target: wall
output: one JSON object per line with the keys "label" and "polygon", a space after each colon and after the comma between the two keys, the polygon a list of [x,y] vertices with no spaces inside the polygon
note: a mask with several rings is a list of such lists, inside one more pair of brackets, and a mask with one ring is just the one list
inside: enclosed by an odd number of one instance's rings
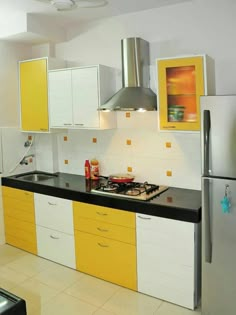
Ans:
{"label": "wall", "polygon": [[[207,54],[215,60],[215,81],[217,94],[232,94],[236,92],[236,45],[233,41],[236,22],[234,15],[236,5],[233,0],[220,1],[206,0],[193,0],[192,2],[169,6],[97,21],[81,28],[71,28],[68,32],[68,41],[55,45],[55,57],[77,62],[81,65],[95,64],[100,63],[119,69],[119,81],[121,86],[121,72],[120,39],[135,36],[143,38],[150,42],[151,70],[151,88],[157,92],[155,60],[159,58],[180,55]],[[200,189],[200,138],[199,133],[162,133],[158,131],[155,113],[137,118],[138,113],[133,115],[133,119],[128,121],[119,112],[118,117],[118,129],[109,131],[67,131],[68,141],[64,141],[64,134],[58,135],[58,143],[59,171],[83,174],[83,164],[85,159],[96,156],[101,161],[101,173],[105,175],[115,172],[126,172],[128,165],[132,167],[137,180],[148,180],[157,183],[186,188]],[[172,148],[166,148],[166,142],[171,142]],[[126,145],[126,139],[131,139],[131,146]],[[97,137],[97,144],[91,142],[93,137]],[[166,176],[167,171],[172,171],[172,176]]]}

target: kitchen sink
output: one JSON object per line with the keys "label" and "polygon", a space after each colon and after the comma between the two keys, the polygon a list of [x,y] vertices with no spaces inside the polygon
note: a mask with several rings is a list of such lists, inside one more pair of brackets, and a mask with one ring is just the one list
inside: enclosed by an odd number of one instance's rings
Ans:
{"label": "kitchen sink", "polygon": [[56,177],[58,176],[54,174],[42,173],[29,173],[31,174],[27,174],[17,175],[16,178],[28,181],[35,182],[46,180]]}

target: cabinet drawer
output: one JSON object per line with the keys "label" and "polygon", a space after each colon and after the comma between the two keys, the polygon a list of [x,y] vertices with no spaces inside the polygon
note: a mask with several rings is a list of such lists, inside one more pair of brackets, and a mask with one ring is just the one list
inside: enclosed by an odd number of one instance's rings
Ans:
{"label": "cabinet drawer", "polygon": [[[118,225],[133,228],[135,228],[135,213],[130,212],[126,211],[99,206],[78,202],[73,202],[74,214],[74,222],[77,222],[78,218],[78,217],[82,217],[100,221],[104,222]],[[74,229],[77,229],[76,225]]]}
{"label": "cabinet drawer", "polygon": [[3,186],[2,189],[3,194],[4,198],[6,196],[11,197],[11,198],[20,200],[24,201],[28,201],[33,203],[34,199],[34,194],[31,192],[23,190],[15,189],[16,188],[7,187]]}
{"label": "cabinet drawer", "polygon": [[128,288],[135,290],[137,286],[136,282],[136,247],[133,245],[97,236],[91,234],[78,231],[75,231],[75,236],[77,269],[81,271]]}
{"label": "cabinet drawer", "polygon": [[36,224],[41,226],[60,231],[65,233],[72,234],[74,233],[73,224],[72,201],[47,195],[35,194],[35,210]]}
{"label": "cabinet drawer", "polygon": [[33,202],[30,202],[22,200],[18,200],[7,196],[6,198],[4,195],[3,200],[4,214],[5,218],[6,216],[18,219],[24,221],[28,222],[35,223],[34,204]]}
{"label": "cabinet drawer", "polygon": [[116,225],[96,220],[89,219],[81,217],[78,217],[76,222],[74,222],[75,228],[80,231],[89,233],[103,237],[116,240],[123,242],[129,243],[135,245],[136,239],[136,233],[135,229],[128,228],[123,226]]}
{"label": "cabinet drawer", "polygon": [[36,226],[37,236],[38,251],[38,255],[45,258],[61,264],[75,269],[76,264],[75,263],[75,253],[74,240],[74,236],[53,230],[38,226]]}
{"label": "cabinet drawer", "polygon": [[36,229],[35,224],[15,219],[16,218],[9,217],[5,217],[4,221],[5,225],[5,229],[6,233],[11,235],[17,237],[24,239],[30,239],[33,237],[36,241]]}

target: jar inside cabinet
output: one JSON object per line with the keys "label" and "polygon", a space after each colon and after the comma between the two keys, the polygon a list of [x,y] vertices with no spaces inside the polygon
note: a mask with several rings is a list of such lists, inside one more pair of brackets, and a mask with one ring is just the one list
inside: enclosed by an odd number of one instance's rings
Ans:
{"label": "jar inside cabinet", "polygon": [[200,130],[200,95],[207,95],[206,64],[206,55],[201,56],[185,57],[178,57],[170,59],[157,59],[159,102],[159,124],[160,130],[187,130],[196,131]]}

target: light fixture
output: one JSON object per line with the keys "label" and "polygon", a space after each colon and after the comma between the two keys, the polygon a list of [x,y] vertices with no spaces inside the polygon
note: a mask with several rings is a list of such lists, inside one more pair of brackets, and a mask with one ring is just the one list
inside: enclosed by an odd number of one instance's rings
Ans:
{"label": "light fixture", "polygon": [[51,4],[59,11],[67,11],[72,10],[78,8],[94,8],[104,6],[108,3],[107,2],[106,0],[50,0]]}
{"label": "light fixture", "polygon": [[52,0],[51,3],[57,10],[71,10],[77,7],[76,2],[73,0]]}

